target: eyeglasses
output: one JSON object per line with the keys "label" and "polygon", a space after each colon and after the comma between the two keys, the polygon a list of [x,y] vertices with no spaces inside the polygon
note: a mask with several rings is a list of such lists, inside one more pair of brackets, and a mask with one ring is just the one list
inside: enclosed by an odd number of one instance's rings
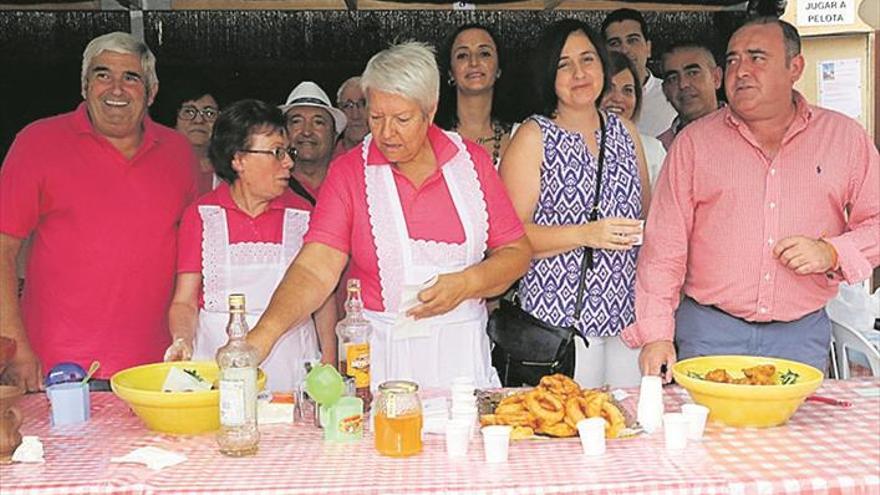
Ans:
{"label": "eyeglasses", "polygon": [[367,102],[364,98],[357,100],[346,100],[340,104],[340,108],[346,111],[352,110],[356,107],[359,109],[365,109]]}
{"label": "eyeglasses", "polygon": [[214,108],[208,107],[201,109],[191,106],[183,106],[178,112],[178,118],[188,121],[193,120],[200,114],[206,121],[212,122],[218,117],[219,111]]}
{"label": "eyeglasses", "polygon": [[295,161],[297,156],[297,149],[293,147],[279,147],[272,150],[241,149],[237,150],[240,152],[247,153],[262,154],[273,155],[276,160],[283,161],[287,157]]}

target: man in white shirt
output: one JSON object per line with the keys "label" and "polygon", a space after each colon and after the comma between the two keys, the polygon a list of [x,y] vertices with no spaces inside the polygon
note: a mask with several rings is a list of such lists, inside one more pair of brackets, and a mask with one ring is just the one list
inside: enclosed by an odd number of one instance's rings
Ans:
{"label": "man in white shirt", "polygon": [[662,80],[654,76],[647,67],[647,61],[651,55],[652,44],[648,37],[647,26],[641,13],[633,9],[623,8],[614,11],[607,16],[602,24],[602,32],[609,50],[620,52],[630,58],[638,71],[640,80],[643,85],[643,96],[640,115],[636,122],[640,133],[654,137],[658,136],[669,127],[676,115],[676,111],[667,100],[662,89]]}

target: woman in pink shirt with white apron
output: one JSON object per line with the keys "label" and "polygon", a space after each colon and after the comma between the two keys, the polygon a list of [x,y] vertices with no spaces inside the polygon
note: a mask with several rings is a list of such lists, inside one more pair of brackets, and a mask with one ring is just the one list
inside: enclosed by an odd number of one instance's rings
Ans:
{"label": "woman in pink shirt with white apron", "polygon": [[[218,188],[202,197],[185,212],[180,225],[177,286],[169,313],[171,334],[175,341],[166,354],[166,359],[213,360],[217,350],[227,342],[226,327],[228,320],[227,298],[230,293],[245,293],[248,324],[254,327],[291,261],[300,250],[309,220],[311,206],[305,199],[295,195],[288,187],[293,154],[286,132],[283,117],[277,108],[255,100],[244,100],[231,105],[217,121],[209,151],[216,173],[225,181]],[[335,311],[332,304],[324,304],[316,315],[288,328],[275,344],[261,367],[267,374],[267,389],[274,391],[290,391],[304,378],[304,362],[321,359],[327,362],[335,362]],[[316,333],[316,321],[321,331]]]}
{"label": "woman in pink shirt with white apron", "polygon": [[439,92],[439,71],[431,48],[411,41],[384,50],[372,58],[360,80],[368,103],[368,121],[371,132],[359,149],[335,160],[323,185],[302,251],[280,285],[271,304],[247,339],[264,355],[289,325],[305,319],[330,294],[348,261],[350,278],[361,279],[365,309],[374,329],[371,339],[371,387],[392,379],[414,380],[424,387],[446,387],[457,376],[471,377],[478,386],[500,385],[491,363],[483,298],[500,294],[527,269],[531,249],[488,154],[479,146],[432,125]]}

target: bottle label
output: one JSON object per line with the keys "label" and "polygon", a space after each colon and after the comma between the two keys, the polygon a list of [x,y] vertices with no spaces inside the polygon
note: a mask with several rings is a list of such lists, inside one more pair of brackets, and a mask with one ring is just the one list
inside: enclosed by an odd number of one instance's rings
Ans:
{"label": "bottle label", "polygon": [[228,368],[221,371],[222,376],[219,382],[220,412],[220,423],[225,426],[238,426],[255,421],[256,405],[256,368]]}
{"label": "bottle label", "polygon": [[354,378],[356,388],[370,387],[370,350],[369,343],[346,343],[345,348],[346,368],[344,373]]}

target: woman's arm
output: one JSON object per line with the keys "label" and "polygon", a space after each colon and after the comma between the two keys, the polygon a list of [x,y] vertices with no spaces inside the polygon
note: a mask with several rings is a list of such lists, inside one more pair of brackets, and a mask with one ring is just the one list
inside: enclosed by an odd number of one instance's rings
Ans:
{"label": "woman's arm", "polygon": [[519,127],[502,161],[499,171],[517,213],[524,226],[536,258],[546,258],[584,246],[605,249],[629,249],[631,245],[631,236],[641,233],[636,220],[618,218],[608,218],[579,225],[545,226],[534,224],[533,219],[541,188],[540,179],[540,168],[543,161],[543,144],[539,127],[534,121],[528,121]]}
{"label": "woman's arm", "polygon": [[440,275],[435,284],[419,293],[418,297],[421,303],[406,313],[416,319],[443,314],[455,308],[465,299],[486,298],[502,294],[512,283],[527,272],[532,252],[527,236],[523,237],[490,251],[486,259],[479,263],[459,272]]}
{"label": "woman's arm", "polygon": [[179,273],[176,278],[175,290],[168,313],[170,334],[173,342],[166,353],[165,360],[170,361],[185,360],[191,358],[195,333],[198,321],[198,298],[202,283],[202,277],[200,273]]}
{"label": "woman's arm", "polygon": [[321,306],[313,315],[321,350],[321,362],[326,364],[337,365],[337,344],[335,330],[337,320],[335,290],[330,295]]}
{"label": "woman's arm", "polygon": [[323,304],[334,289],[347,261],[347,254],[318,242],[308,242],[303,248],[291,264],[281,282],[275,291],[267,308],[256,325],[247,336],[247,341],[256,347],[261,361],[266,357],[276,342],[293,324],[297,324],[305,320]]}
{"label": "woman's arm", "polygon": [[627,119],[620,119],[623,123],[633,140],[635,147],[639,175],[642,186],[641,190],[642,194],[641,200],[642,204],[642,220],[647,218],[651,200],[651,188],[649,174],[647,166],[647,161],[640,135],[635,125]]}

